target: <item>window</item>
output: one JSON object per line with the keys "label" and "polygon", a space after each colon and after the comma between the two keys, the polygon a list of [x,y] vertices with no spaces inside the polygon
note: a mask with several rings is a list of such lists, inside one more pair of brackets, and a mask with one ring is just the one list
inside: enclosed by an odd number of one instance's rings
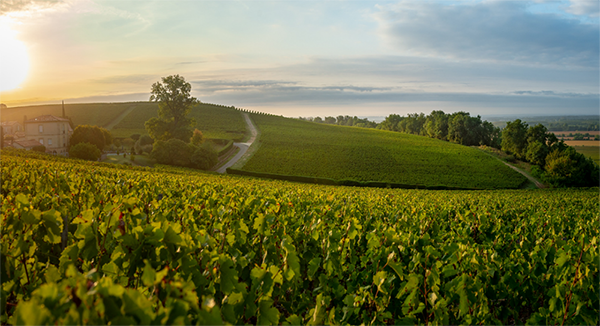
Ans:
{"label": "window", "polygon": [[48,145],[52,145],[52,140],[50,137],[48,140]]}
{"label": "window", "polygon": [[42,145],[44,145],[44,141],[43,138],[40,138],[39,141]]}
{"label": "window", "polygon": [[39,125],[39,127],[38,125],[39,133],[43,133],[43,128],[44,130],[43,125]]}

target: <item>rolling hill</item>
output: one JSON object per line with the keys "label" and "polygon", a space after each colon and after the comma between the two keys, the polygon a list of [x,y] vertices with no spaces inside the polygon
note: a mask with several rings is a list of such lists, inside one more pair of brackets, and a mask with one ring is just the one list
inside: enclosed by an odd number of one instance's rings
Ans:
{"label": "rolling hill", "polygon": [[253,114],[252,118],[261,132],[259,148],[241,170],[260,173],[325,178],[337,180],[373,181],[426,186],[443,186],[481,189],[504,188],[518,188],[526,181],[525,177],[514,171],[498,160],[476,149],[430,138],[400,133],[369,129],[321,124],[275,116]]}

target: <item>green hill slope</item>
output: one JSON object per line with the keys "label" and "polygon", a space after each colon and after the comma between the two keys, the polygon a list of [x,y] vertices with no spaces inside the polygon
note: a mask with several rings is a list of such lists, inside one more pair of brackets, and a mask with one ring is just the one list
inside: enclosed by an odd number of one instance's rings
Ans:
{"label": "green hill slope", "polygon": [[[83,124],[95,125],[104,127],[129,108],[139,103],[125,102],[127,103],[96,103],[74,104],[65,104],[65,114],[70,117],[75,125],[85,125]],[[47,105],[21,106],[1,110],[0,114],[2,121],[17,121],[22,123],[25,115],[29,119],[43,115],[49,115],[62,116],[62,104],[49,104]]]}
{"label": "green hill slope", "polygon": [[[70,117],[76,126],[86,124],[107,127],[116,121],[110,132],[116,137],[128,137],[133,134],[147,134],[144,125],[145,121],[158,115],[158,103],[146,102],[126,102],[123,103],[65,104],[65,114]],[[231,107],[202,103],[191,109],[190,117],[196,120],[196,128],[202,131],[206,138],[219,139],[229,139],[239,141],[246,137],[246,125],[239,111]],[[22,123],[25,115],[30,118],[49,114],[62,117],[62,104],[57,104],[46,105],[24,106],[5,109],[0,110],[1,121],[18,121]],[[127,115],[121,117],[122,113]],[[129,113],[125,112],[130,109]]]}
{"label": "green hill slope", "polygon": [[245,171],[325,178],[337,180],[376,181],[414,185],[434,186],[439,185],[456,187],[489,189],[494,188],[517,188],[525,182],[525,178],[496,159],[473,148],[419,136],[369,129],[327,125],[274,116],[251,115],[261,132],[260,147],[254,155],[243,167]]}
{"label": "green hill slope", "polygon": [[[192,108],[189,116],[195,119],[196,123],[196,128],[202,131],[205,137],[210,138],[214,138],[238,140],[242,140],[246,134],[246,125],[239,111],[233,108],[218,105],[202,103]],[[158,115],[158,105],[155,103],[146,102],[139,105],[119,123],[115,126],[111,132],[118,137],[126,137],[134,133],[145,134],[144,122]]]}

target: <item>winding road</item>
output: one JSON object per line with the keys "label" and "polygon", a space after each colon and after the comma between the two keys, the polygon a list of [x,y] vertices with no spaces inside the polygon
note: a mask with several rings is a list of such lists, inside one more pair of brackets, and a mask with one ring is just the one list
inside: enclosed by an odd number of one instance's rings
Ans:
{"label": "winding road", "polygon": [[251,135],[250,139],[246,142],[232,144],[240,149],[238,153],[231,159],[225,164],[215,171],[221,173],[226,173],[226,169],[232,166],[244,156],[257,137],[258,131],[247,113],[242,113],[243,116],[250,131]]}

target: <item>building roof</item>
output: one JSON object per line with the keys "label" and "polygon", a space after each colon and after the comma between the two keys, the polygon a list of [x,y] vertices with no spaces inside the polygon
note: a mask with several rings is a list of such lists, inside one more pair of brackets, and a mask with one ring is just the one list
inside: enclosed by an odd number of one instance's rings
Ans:
{"label": "building roof", "polygon": [[4,126],[12,126],[17,124],[21,124],[17,121],[5,121],[1,122],[1,125]]}
{"label": "building roof", "polygon": [[13,143],[17,144],[22,147],[24,148],[28,148],[42,145],[39,141],[35,140],[14,140]]}
{"label": "building roof", "polygon": [[53,116],[55,115],[43,115],[24,121],[24,123],[28,123],[47,122],[69,122],[69,119]]}

